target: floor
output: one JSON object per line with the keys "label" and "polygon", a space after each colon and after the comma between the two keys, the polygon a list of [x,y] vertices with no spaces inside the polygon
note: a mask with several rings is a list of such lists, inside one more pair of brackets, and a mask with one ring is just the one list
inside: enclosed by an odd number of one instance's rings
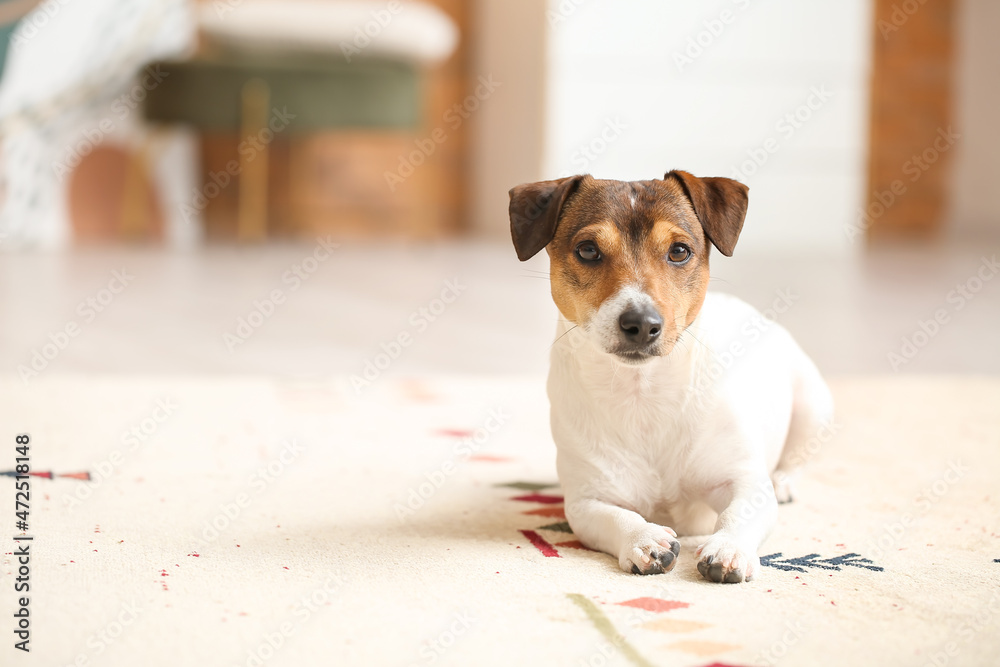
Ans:
{"label": "floor", "polygon": [[[0,262],[0,310],[6,318],[0,334],[0,369],[31,378],[34,373],[191,374],[260,374],[305,378],[336,374],[494,373],[519,374],[543,371],[556,317],[546,283],[547,260],[544,254],[521,266],[505,244],[467,243],[424,245],[342,245],[330,251],[310,244],[239,248],[211,246],[191,253],[139,247],[83,248],[61,253],[6,255]],[[989,263],[1000,247],[941,247],[872,252],[855,260],[814,257],[713,257],[713,289],[734,293],[762,309],[778,306],[778,320],[789,328],[826,374],[839,375],[859,373],[1000,373],[1000,268]]]}
{"label": "floor", "polygon": [[[754,581],[736,586],[707,583],[697,571],[699,536],[682,537],[676,566],[668,575],[638,576],[621,571],[617,557],[587,550],[568,524],[557,478],[543,383],[534,378],[475,377],[385,380],[358,397],[342,378],[312,381],[259,378],[52,377],[24,386],[15,378],[0,378],[4,423],[31,435],[31,466],[54,477],[31,477],[30,656],[0,661],[13,666],[174,667],[178,665],[489,667],[523,666],[628,667],[788,666],[839,667],[846,665],[979,667],[996,664],[1000,648],[1000,506],[995,502],[1000,453],[1000,379],[919,377],[843,378],[831,381],[839,416],[832,438],[817,438],[796,501],[782,506],[773,532],[759,551],[761,567]],[[9,639],[18,602],[8,588],[0,593],[0,627]],[[0,576],[12,582],[21,566],[12,540],[0,555]]]}
{"label": "floor", "polygon": [[[32,442],[32,466],[53,476],[32,478],[32,529],[41,540],[32,561],[43,587],[32,599],[33,653],[44,664],[168,665],[207,664],[569,664],[698,667],[714,664],[773,664],[788,652],[791,664],[987,664],[996,653],[1000,541],[994,497],[1000,391],[1000,284],[992,247],[950,247],[871,253],[861,258],[715,256],[713,285],[777,314],[828,375],[890,375],[831,378],[842,431],[815,452],[798,502],[782,508],[778,525],[762,551],[762,576],[737,592],[702,582],[695,567],[697,538],[685,538],[677,569],[661,578],[621,573],[613,557],[587,551],[563,521],[544,391],[543,373],[554,326],[544,255],[521,266],[506,245],[479,243],[379,247],[345,244],[332,250],[321,246],[211,247],[187,253],[130,247],[0,257],[0,404]],[[15,598],[0,594],[0,617],[13,618]],[[914,377],[917,373],[977,374],[995,377]],[[0,571],[16,568],[11,554],[0,556]],[[373,383],[358,392],[351,375]]]}

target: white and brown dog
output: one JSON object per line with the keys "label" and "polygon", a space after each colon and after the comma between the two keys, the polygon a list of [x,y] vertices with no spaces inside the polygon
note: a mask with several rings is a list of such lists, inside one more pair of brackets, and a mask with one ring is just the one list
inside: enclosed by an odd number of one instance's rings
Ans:
{"label": "white and brown dog", "polygon": [[550,257],[551,293],[561,314],[548,382],[552,426],[567,518],[576,536],[586,545],[617,557],[626,573],[653,574],[672,570],[681,551],[676,536],[713,534],[698,548],[700,574],[713,582],[739,583],[754,577],[760,567],[757,549],[775,523],[778,501],[791,500],[791,475],[802,461],[805,445],[832,417],[832,400],[816,367],[786,331],[735,297],[707,293],[710,243],[730,257],[741,231],[748,203],[748,187],[728,178],[700,178],[673,170],[661,180],[625,182],[578,176],[517,186],[510,191],[510,226],[518,257],[524,262],[545,247]]}

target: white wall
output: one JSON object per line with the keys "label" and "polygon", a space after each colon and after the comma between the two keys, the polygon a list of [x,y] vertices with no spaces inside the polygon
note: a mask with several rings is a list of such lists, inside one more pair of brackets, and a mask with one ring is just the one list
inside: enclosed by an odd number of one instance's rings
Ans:
{"label": "white wall", "polygon": [[996,194],[996,185],[1000,180],[1000,128],[997,111],[1000,106],[1000,75],[996,72],[1000,62],[1000,41],[995,37],[1000,29],[1000,4],[995,0],[964,0],[958,4],[959,11],[956,40],[956,76],[954,117],[956,127],[963,138],[956,144],[952,174],[952,195],[950,205],[949,227],[955,237],[996,238],[1000,235],[1000,198]]}
{"label": "white wall", "polygon": [[[657,178],[673,167],[701,175],[737,176],[751,187],[748,219],[738,252],[820,252],[847,256],[859,250],[861,243],[852,243],[844,232],[862,206],[866,177],[868,86],[871,56],[871,0],[847,0],[825,3],[790,0],[717,0],[693,3],[680,0],[549,0],[548,91],[544,176],[589,172],[599,177],[631,180]],[[794,126],[784,118],[797,112],[805,119]],[[821,100],[812,90],[829,91],[829,99]],[[756,154],[762,166],[751,163],[748,151]]]}
{"label": "white wall", "polygon": [[471,207],[473,231],[494,238],[509,239],[508,190],[519,183],[542,179],[545,123],[546,50],[545,3],[538,0],[473,0],[473,29],[471,81],[481,76],[493,78],[501,84],[470,119],[470,138],[472,146]]}

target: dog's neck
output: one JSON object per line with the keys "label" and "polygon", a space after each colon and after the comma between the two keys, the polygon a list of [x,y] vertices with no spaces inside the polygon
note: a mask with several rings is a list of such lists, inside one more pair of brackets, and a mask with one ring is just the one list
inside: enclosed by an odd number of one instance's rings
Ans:
{"label": "dog's neck", "polygon": [[641,365],[631,365],[600,349],[576,324],[560,318],[557,326],[556,339],[552,347],[551,364],[561,366],[561,370],[577,376],[583,387],[604,388],[613,394],[619,392],[636,397],[652,394],[675,393],[678,401],[685,400],[695,382],[698,369],[703,365],[702,361],[712,353],[699,341],[700,317],[696,319],[679,337],[670,353]]}

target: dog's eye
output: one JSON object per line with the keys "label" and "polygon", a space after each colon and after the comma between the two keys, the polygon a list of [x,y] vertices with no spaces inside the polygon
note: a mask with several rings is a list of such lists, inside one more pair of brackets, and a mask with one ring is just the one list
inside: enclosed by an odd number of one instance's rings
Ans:
{"label": "dog's eye", "polygon": [[675,243],[669,249],[667,257],[669,262],[676,264],[683,264],[691,257],[692,253],[690,249],[686,245],[679,243]]}
{"label": "dog's eye", "polygon": [[576,248],[576,255],[582,260],[586,262],[594,262],[601,259],[601,254],[596,245],[592,242],[587,241],[579,244]]}

